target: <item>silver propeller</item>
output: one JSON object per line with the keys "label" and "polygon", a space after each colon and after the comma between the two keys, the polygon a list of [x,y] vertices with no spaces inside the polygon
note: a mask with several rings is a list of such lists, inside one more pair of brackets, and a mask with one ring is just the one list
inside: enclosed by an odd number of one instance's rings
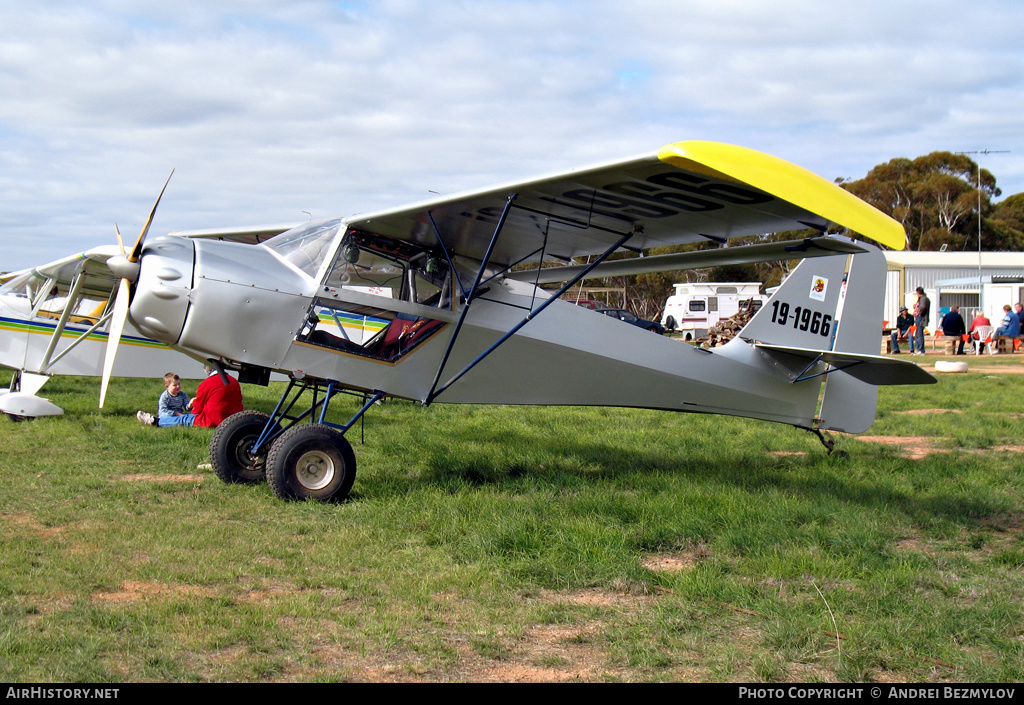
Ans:
{"label": "silver propeller", "polygon": [[143,245],[152,223],[155,213],[174,171],[173,169],[158,196],[131,252],[125,253],[123,241],[116,225],[115,230],[122,254],[110,260],[109,265],[114,273],[121,276],[113,307],[107,346],[105,353],[100,393],[99,408],[103,407],[107,390],[119,343],[127,319],[131,297],[131,286],[137,279]]}

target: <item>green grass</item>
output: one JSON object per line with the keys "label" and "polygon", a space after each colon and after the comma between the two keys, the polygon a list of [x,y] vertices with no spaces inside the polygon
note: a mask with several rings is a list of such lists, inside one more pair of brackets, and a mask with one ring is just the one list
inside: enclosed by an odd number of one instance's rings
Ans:
{"label": "green grass", "polygon": [[[926,437],[933,452],[916,459],[894,445],[842,437],[848,460],[827,457],[815,437],[799,429],[742,419],[613,409],[420,406],[391,400],[369,412],[364,444],[350,432],[360,469],[350,502],[330,505],[276,501],[266,486],[224,486],[205,468],[210,430],[145,428],[133,418],[136,408],[154,406],[159,381],[117,381],[99,412],[95,379],[57,378],[43,392],[66,411],[65,417],[17,423],[1,420],[0,681],[416,681],[519,680],[656,681],[1020,681],[1024,676],[1024,485],[1018,451],[1023,402],[1019,375],[969,373],[927,387],[883,388],[872,436]],[[245,387],[247,407],[271,409],[281,388]],[[343,399],[331,412],[343,422],[357,404]],[[1019,356],[970,364],[1020,366]]]}

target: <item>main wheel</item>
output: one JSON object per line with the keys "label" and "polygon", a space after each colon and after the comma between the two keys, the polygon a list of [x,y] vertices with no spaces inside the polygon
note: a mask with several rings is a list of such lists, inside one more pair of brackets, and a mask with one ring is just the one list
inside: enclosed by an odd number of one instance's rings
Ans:
{"label": "main wheel", "polygon": [[250,452],[269,420],[269,415],[255,410],[244,410],[226,418],[216,429],[210,441],[210,457],[213,468],[219,478],[226,483],[238,483],[249,484],[258,482],[264,479],[267,453],[265,448],[259,455],[254,456]]}
{"label": "main wheel", "polygon": [[323,501],[344,499],[348,494],[354,482],[356,471],[355,457],[350,444],[338,430],[322,424],[306,424],[291,428],[280,436],[271,449],[267,461],[267,482],[275,496],[284,499],[313,499]]}

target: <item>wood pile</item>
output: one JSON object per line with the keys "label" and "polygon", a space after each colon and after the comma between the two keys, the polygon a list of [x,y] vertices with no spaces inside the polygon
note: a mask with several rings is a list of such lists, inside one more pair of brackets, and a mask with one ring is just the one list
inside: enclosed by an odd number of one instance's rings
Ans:
{"label": "wood pile", "polygon": [[754,315],[758,311],[751,306],[751,300],[741,302],[741,308],[735,315],[710,327],[707,335],[695,340],[700,347],[707,349],[726,343],[738,334]]}

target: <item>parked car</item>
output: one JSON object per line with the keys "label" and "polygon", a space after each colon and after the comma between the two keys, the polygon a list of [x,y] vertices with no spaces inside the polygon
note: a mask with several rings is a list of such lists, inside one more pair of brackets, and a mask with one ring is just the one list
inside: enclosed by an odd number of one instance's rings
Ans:
{"label": "parked car", "polygon": [[644,329],[662,335],[666,332],[664,328],[659,322],[641,319],[627,310],[621,309],[605,309],[598,311],[601,313]]}
{"label": "parked car", "polygon": [[605,310],[609,308],[607,304],[598,300],[571,300],[571,302],[579,306],[593,310]]}

